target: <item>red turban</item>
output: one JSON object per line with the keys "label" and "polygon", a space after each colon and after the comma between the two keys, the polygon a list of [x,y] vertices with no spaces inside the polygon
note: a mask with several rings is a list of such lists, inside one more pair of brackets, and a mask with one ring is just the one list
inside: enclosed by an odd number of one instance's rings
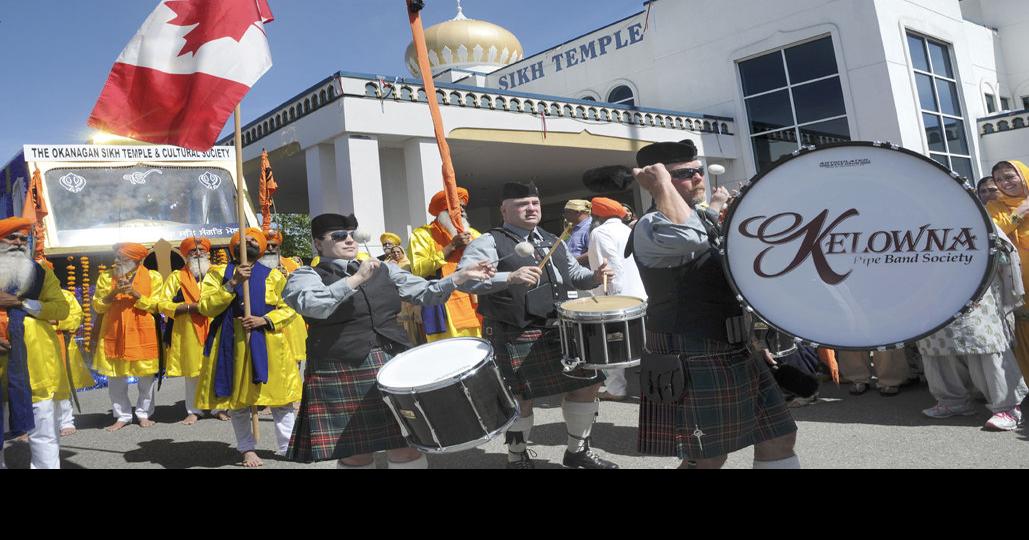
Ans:
{"label": "red turban", "polygon": [[[441,213],[447,211],[447,199],[445,191],[441,191],[432,198],[429,208],[429,214],[433,216],[437,216]],[[458,188],[458,195],[462,205],[467,205],[470,200],[470,194],[468,190],[464,188]]]}
{"label": "red turban", "polygon": [[35,223],[31,220],[19,217],[12,217],[6,219],[0,220],[0,238],[4,238],[15,232],[29,232]]}
{"label": "red turban", "polygon": [[179,248],[180,252],[184,257],[199,247],[205,251],[210,253],[212,246],[211,241],[206,238],[188,237],[182,241]]}
{"label": "red turban", "polygon": [[135,243],[122,243],[114,246],[114,249],[117,256],[139,262],[145,259],[149,253],[150,250],[144,245]]}
{"label": "red turban", "polygon": [[598,197],[592,200],[592,214],[602,219],[618,218],[622,219],[627,216],[627,212],[621,203],[611,199]]}
{"label": "red turban", "polygon": [[[256,228],[248,228],[245,235],[249,238],[253,238],[259,245],[259,258],[263,256],[267,248],[267,239],[263,230]],[[240,235],[238,231],[231,239],[229,246],[231,252],[235,253],[240,243]],[[248,261],[249,264],[257,261]]]}

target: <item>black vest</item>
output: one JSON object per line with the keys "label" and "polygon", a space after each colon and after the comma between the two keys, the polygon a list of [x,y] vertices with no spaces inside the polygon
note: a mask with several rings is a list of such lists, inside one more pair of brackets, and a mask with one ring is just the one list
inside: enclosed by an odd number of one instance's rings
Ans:
{"label": "black vest", "polygon": [[[635,257],[642,281],[649,297],[646,322],[648,331],[666,334],[675,334],[724,342],[728,342],[726,319],[742,316],[742,308],[727,279],[723,266],[723,258],[717,243],[720,239],[720,230],[701,215],[711,245],[710,249],[698,254],[694,260],[680,267],[661,269],[644,267],[639,256]],[[638,231],[634,230],[627,248],[627,255],[632,253]]]}
{"label": "black vest", "polygon": [[[355,293],[338,307],[329,319],[319,320],[305,317],[309,330],[307,344],[308,361],[318,363],[323,362],[361,364],[373,348],[382,347],[392,354],[398,354],[410,346],[407,334],[397,321],[397,316],[401,310],[401,299],[397,288],[390,278],[388,269],[383,265],[375,273],[371,279],[359,287]],[[344,272],[330,261],[326,261],[314,269],[321,277],[326,287],[347,277]]]}
{"label": "black vest", "polygon": [[[526,328],[530,326],[544,326],[548,319],[557,319],[557,306],[569,299],[570,276],[564,275],[570,263],[569,255],[562,244],[556,252],[547,266],[537,287],[531,290],[525,285],[511,286],[500,292],[479,297],[479,313],[486,319],[497,321],[519,328]],[[498,265],[498,272],[512,272],[524,267],[537,265],[549,252],[554,243],[560,241],[557,237],[541,229],[535,229],[544,240],[535,246],[538,259],[521,257],[515,254],[515,247],[524,240],[505,228],[496,228],[487,233],[494,238],[499,259],[504,259]],[[556,284],[555,268],[562,272],[562,284]]]}

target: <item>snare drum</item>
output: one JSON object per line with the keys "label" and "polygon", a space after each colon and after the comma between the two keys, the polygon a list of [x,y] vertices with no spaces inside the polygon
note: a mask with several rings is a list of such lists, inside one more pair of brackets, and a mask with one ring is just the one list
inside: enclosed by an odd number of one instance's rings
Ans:
{"label": "snare drum", "polygon": [[611,370],[638,367],[645,345],[645,320],[647,303],[639,298],[623,296],[606,296],[608,297],[584,298],[566,302],[558,308],[560,324],[563,357],[566,368],[572,369],[579,368],[591,370]]}
{"label": "snare drum", "polygon": [[471,338],[461,338],[425,345],[396,356],[379,371],[377,382],[386,403],[396,417],[404,437],[413,448],[426,453],[437,454],[458,452],[484,445],[501,434],[520,417],[519,405],[503,379],[495,360],[493,348],[487,341]]}

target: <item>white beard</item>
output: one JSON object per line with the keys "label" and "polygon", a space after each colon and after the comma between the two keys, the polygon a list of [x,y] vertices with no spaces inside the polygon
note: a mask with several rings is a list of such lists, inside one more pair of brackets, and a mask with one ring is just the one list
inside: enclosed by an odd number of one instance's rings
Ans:
{"label": "white beard", "polygon": [[204,256],[202,257],[188,257],[186,261],[187,268],[198,282],[202,281],[210,269],[211,265],[209,256]]}
{"label": "white beard", "polygon": [[281,263],[279,254],[275,253],[273,254],[267,254],[261,257],[258,262],[264,266],[271,269],[278,269]]}
{"label": "white beard", "polygon": [[129,261],[130,262],[116,263],[111,268],[116,279],[122,279],[126,278],[134,273],[140,265],[140,263]]}
{"label": "white beard", "polygon": [[35,264],[28,255],[27,251],[11,246],[0,247],[0,291],[11,291],[16,296],[20,296],[26,293],[31,286],[35,273]]}
{"label": "white beard", "polygon": [[[437,215],[437,220],[444,229],[453,237],[457,235],[457,231],[452,222],[449,212],[445,211]],[[470,224],[465,216],[462,214],[462,221],[464,230],[467,231],[471,229]]]}

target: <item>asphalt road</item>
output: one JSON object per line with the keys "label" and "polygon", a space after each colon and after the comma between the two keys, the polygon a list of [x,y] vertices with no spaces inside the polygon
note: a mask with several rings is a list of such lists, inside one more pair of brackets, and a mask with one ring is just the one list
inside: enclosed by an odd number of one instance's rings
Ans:
{"label": "asphalt road", "polygon": [[[994,433],[981,430],[990,413],[982,406],[980,415],[939,421],[923,417],[919,411],[935,403],[924,386],[906,389],[899,397],[886,399],[873,392],[854,398],[842,388],[825,385],[820,403],[792,411],[800,426],[798,452],[805,468],[852,468],[865,469],[902,468],[1029,468],[1029,436],[1023,432]],[[189,428],[176,423],[184,417],[182,379],[167,380],[158,398],[155,427],[144,430],[135,424],[112,435],[102,429],[113,422],[106,390],[80,393],[84,413],[77,416],[79,433],[61,440],[63,468],[105,469],[112,468],[168,469],[199,468],[236,468],[238,460],[231,424],[208,418]],[[603,403],[599,422],[594,429],[594,444],[599,453],[628,469],[669,469],[679,464],[673,459],[643,457],[634,450],[638,407],[633,403]],[[533,449],[538,455],[537,468],[559,468],[566,440],[559,401],[540,404],[536,412],[537,424],[530,437]],[[503,469],[507,459],[501,439],[481,448],[454,455],[428,457],[433,468],[474,469]],[[268,469],[301,469],[334,468],[333,462],[311,466],[285,462],[273,455],[274,435],[271,417],[262,417],[261,455]],[[29,450],[26,444],[8,441],[4,450],[9,468],[28,468]],[[748,449],[730,456],[727,468],[751,468],[753,453]],[[379,466],[384,467],[384,457],[378,457]],[[136,398],[134,386],[129,397]]]}

